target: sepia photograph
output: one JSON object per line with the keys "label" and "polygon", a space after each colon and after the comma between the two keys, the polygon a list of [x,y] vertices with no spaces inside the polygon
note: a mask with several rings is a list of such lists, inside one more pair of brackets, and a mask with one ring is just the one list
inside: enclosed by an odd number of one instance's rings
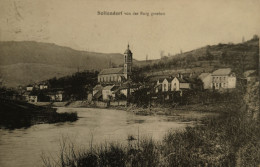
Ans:
{"label": "sepia photograph", "polygon": [[0,0],[0,167],[260,167],[260,148],[259,67],[260,7],[260,0],[167,0],[163,1],[147,0]]}

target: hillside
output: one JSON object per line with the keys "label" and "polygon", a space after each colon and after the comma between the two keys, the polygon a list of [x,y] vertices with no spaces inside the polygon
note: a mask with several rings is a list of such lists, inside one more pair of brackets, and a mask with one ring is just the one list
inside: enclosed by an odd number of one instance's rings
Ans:
{"label": "hillside", "polygon": [[25,85],[30,83],[44,80],[55,77],[59,77],[67,75],[74,73],[79,69],[80,71],[93,69],[98,70],[109,67],[109,61],[113,62],[112,66],[117,66],[123,63],[123,55],[118,53],[112,54],[97,53],[84,51],[79,51],[66,47],[59,46],[54,44],[27,41],[17,42],[11,41],[9,42],[0,42],[0,74],[4,85],[10,87],[14,87],[20,85]]}
{"label": "hillside", "polygon": [[162,59],[138,62],[139,66],[138,65],[137,70],[141,70],[149,78],[154,79],[171,75],[178,73],[193,73],[198,74],[202,72],[211,72],[216,69],[219,68],[231,67],[238,75],[241,75],[244,71],[254,69],[258,69],[259,55],[259,38],[254,38],[250,40],[243,43],[233,44],[232,43],[226,44],[221,44],[203,47],[187,52],[168,57],[163,57]]}

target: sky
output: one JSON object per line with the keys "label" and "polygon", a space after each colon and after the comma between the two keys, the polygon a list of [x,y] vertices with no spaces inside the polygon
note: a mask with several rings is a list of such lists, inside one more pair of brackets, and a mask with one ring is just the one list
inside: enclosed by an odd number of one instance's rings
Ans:
{"label": "sky", "polygon": [[[154,0],[55,0],[0,0],[0,41],[34,41],[52,43],[62,46],[67,46],[77,50],[107,53],[123,53],[129,43],[134,58],[138,60],[144,60],[148,54],[148,59],[155,59],[160,58],[161,50],[166,54],[174,54],[191,50],[208,45],[231,42],[236,43],[241,42],[243,37],[247,40],[251,39],[254,34],[260,34],[260,0],[254,0],[166,0],[162,1]],[[123,15],[98,15],[98,11],[118,12],[122,11]],[[165,15],[153,16],[140,15],[141,12],[150,14],[160,12]],[[124,12],[130,12],[132,15],[124,15]],[[133,11],[140,14],[138,15],[133,15]]]}

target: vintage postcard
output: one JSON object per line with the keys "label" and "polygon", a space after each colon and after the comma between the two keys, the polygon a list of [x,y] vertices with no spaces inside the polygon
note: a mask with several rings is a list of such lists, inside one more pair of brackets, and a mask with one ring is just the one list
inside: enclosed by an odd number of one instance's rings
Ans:
{"label": "vintage postcard", "polygon": [[260,0],[168,0],[162,1],[148,0],[0,0],[0,167],[216,167],[255,167],[260,166],[259,66],[260,4]]}

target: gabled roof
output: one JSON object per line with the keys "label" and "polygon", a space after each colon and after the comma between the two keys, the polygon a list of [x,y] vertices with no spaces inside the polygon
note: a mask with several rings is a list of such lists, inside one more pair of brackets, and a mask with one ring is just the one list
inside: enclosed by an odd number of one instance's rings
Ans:
{"label": "gabled roof", "polygon": [[93,89],[94,90],[102,90],[103,88],[104,87],[100,85],[96,85]]}
{"label": "gabled roof", "polygon": [[98,91],[94,96],[95,99],[97,99],[101,97],[102,95],[102,91]]}
{"label": "gabled roof", "polygon": [[160,78],[156,81],[158,82],[158,80],[160,84],[161,83],[163,82],[165,78]]}
{"label": "gabled roof", "polygon": [[109,68],[107,69],[103,69],[99,74],[99,75],[114,74],[123,74],[123,68]]}
{"label": "gabled roof", "polygon": [[256,74],[256,70],[249,70],[247,71],[246,71],[242,74],[246,77],[249,77],[255,74]]}
{"label": "gabled roof", "polygon": [[156,84],[154,88],[158,88],[157,87],[159,88],[162,87],[162,84],[158,84],[157,86]]}
{"label": "gabled roof", "polygon": [[209,73],[201,73],[199,76],[200,79],[202,80],[208,76],[212,74]]}
{"label": "gabled roof", "polygon": [[170,82],[174,79],[172,78],[165,78],[164,81],[165,79],[169,82]]}
{"label": "gabled roof", "polygon": [[229,75],[231,72],[231,68],[226,68],[224,69],[219,69],[213,72],[212,75]]}
{"label": "gabled roof", "polygon": [[105,90],[111,90],[114,86],[115,85],[110,86],[112,85],[108,86],[106,86],[102,89]]}
{"label": "gabled roof", "polygon": [[179,77],[174,77],[179,80],[180,83],[189,83],[186,79]]}

